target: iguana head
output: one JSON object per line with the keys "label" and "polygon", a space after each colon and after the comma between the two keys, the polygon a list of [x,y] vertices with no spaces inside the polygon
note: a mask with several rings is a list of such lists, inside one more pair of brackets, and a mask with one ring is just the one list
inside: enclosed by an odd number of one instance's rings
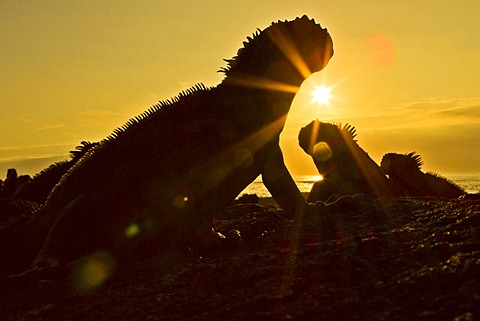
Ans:
{"label": "iguana head", "polygon": [[348,124],[342,127],[340,124],[325,123],[318,120],[315,120],[300,130],[298,140],[299,138],[299,144],[304,151],[315,158],[315,147],[320,143],[325,143],[329,145],[331,150],[341,150],[347,147],[346,141],[354,141],[356,134],[356,128]]}
{"label": "iguana head", "polygon": [[355,141],[356,131],[355,127],[348,124],[342,127],[340,124],[336,124],[321,122],[319,120],[315,120],[300,130],[298,138],[300,147],[314,159],[317,168],[322,175],[328,172],[331,166],[348,160],[344,159],[350,157],[348,152]]}
{"label": "iguana head", "polygon": [[258,31],[244,42],[244,47],[238,51],[237,56],[227,61],[228,66],[220,70],[226,74],[227,79],[254,79],[270,80],[289,85],[298,86],[311,74],[324,68],[333,54],[333,43],[329,33],[313,20],[304,16],[291,21],[278,21],[262,31]]}

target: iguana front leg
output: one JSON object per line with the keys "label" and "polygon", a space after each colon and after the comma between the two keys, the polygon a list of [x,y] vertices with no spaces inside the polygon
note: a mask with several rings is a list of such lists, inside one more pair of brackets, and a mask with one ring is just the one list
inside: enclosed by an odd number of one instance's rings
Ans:
{"label": "iguana front leg", "polygon": [[287,168],[284,162],[283,155],[277,140],[269,150],[269,157],[267,158],[262,171],[262,179],[264,184],[278,204],[282,207],[291,218],[295,218],[299,215],[302,215],[307,204],[304,198]]}

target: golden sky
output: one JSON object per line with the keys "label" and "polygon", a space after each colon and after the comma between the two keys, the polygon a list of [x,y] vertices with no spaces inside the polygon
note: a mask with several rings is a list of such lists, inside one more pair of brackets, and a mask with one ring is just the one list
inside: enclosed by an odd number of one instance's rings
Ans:
{"label": "golden sky", "polygon": [[[478,0],[411,1],[355,0],[317,1],[249,1],[152,1],[143,0],[129,1],[0,1],[0,179],[8,168],[14,166],[21,173],[34,174],[54,161],[63,159],[81,140],[98,141],[111,133],[114,129],[160,100],[167,99],[198,82],[216,86],[224,77],[215,71],[226,65],[222,59],[234,56],[244,40],[258,28],[263,29],[273,21],[288,19],[307,14],[329,30],[334,42],[335,55],[325,70],[309,78],[296,98],[282,138],[282,146],[288,166],[293,174],[317,174],[313,164],[297,144],[298,130],[314,119],[352,124],[357,128],[359,144],[379,163],[384,154],[390,152],[407,153],[415,150],[425,161],[424,170],[447,174],[480,172],[480,24],[478,20],[480,5]],[[310,103],[312,87],[321,84],[332,87],[333,98],[327,107]]]}

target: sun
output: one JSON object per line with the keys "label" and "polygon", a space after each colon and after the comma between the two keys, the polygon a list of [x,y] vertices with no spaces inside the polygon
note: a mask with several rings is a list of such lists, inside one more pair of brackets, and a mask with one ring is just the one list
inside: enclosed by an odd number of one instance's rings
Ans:
{"label": "sun", "polygon": [[320,105],[328,105],[331,98],[332,98],[331,89],[330,87],[326,87],[322,85],[320,86],[315,86],[315,87],[312,92],[312,101]]}

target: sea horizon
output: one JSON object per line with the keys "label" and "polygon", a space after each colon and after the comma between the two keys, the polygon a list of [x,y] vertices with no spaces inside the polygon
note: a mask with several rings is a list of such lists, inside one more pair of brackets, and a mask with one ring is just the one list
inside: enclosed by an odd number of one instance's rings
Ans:
{"label": "sea horizon", "polygon": [[[463,188],[468,193],[480,193],[480,174],[450,174],[448,175],[441,175],[444,177]],[[262,181],[261,176],[260,176],[239,194],[255,194],[259,197],[263,198],[267,197],[271,197],[271,195],[264,185]],[[293,175],[294,180],[302,193],[309,193],[314,182],[318,181],[319,175]]]}
{"label": "sea horizon", "polygon": [[[56,157],[50,157],[42,159],[33,166],[31,159],[25,160],[9,161],[0,162],[0,175],[4,175],[0,179],[5,179],[6,175],[7,169],[15,167],[19,175],[27,174],[33,177],[47,167],[57,161],[65,160],[65,157],[58,156]],[[463,188],[468,193],[480,193],[480,173],[461,173],[459,174],[441,174],[441,175]],[[302,175],[292,175],[297,185],[302,193],[309,193],[314,182],[318,180],[319,175],[312,175],[304,174]],[[258,178],[242,191],[239,195],[246,194],[256,194],[260,197],[271,197],[271,195],[265,187],[260,176]]]}

